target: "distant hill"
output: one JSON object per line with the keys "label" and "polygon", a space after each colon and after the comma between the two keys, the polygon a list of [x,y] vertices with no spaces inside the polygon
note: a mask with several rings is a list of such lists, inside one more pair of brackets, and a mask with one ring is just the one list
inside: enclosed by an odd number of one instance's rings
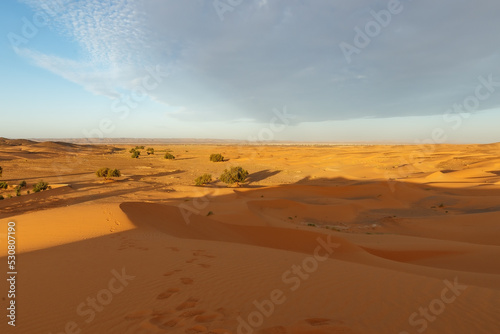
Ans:
{"label": "distant hill", "polygon": [[0,145],[11,146],[31,145],[38,143],[35,141],[24,139],[10,139],[2,137],[0,137]]}

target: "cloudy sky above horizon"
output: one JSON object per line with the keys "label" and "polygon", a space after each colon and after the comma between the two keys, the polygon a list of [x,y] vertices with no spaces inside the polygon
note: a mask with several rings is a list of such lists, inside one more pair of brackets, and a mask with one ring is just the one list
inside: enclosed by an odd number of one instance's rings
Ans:
{"label": "cloudy sky above horizon", "polygon": [[496,126],[500,120],[500,39],[499,2],[495,0],[470,1],[390,0],[383,1],[223,0],[162,1],[158,0],[118,1],[19,0],[0,2],[0,25],[4,37],[1,43],[1,107],[9,122],[8,128],[1,130],[0,136],[15,138],[111,137],[209,138],[265,140],[411,142],[429,140],[445,142],[500,142]]}

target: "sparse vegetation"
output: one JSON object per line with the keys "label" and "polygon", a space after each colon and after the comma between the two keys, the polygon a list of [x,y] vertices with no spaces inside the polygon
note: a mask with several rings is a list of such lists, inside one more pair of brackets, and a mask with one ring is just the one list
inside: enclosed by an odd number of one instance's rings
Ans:
{"label": "sparse vegetation", "polygon": [[166,159],[172,160],[175,159],[175,155],[174,157],[171,153],[166,153],[164,157]]}
{"label": "sparse vegetation", "polygon": [[224,157],[220,154],[211,154],[210,157],[210,161],[215,162],[219,162],[224,161]]}
{"label": "sparse vegetation", "polygon": [[131,157],[134,158],[139,158],[140,154],[140,151],[134,150],[132,153]]}
{"label": "sparse vegetation", "polygon": [[0,189],[6,189],[8,188],[8,184],[5,182],[0,182]]}
{"label": "sparse vegetation", "polygon": [[136,146],[135,148],[136,150],[140,150],[145,148],[145,146]]}
{"label": "sparse vegetation", "polygon": [[27,185],[26,181],[23,180],[19,185],[19,187],[24,188],[28,187],[27,186]]}
{"label": "sparse vegetation", "polygon": [[230,170],[225,169],[225,170],[221,175],[219,178],[221,181],[227,184],[233,184],[235,183],[239,185],[240,183],[244,183],[249,173],[241,167],[237,166],[238,167],[231,167]]}
{"label": "sparse vegetation", "polygon": [[16,195],[17,196],[21,196],[21,185],[20,187],[19,185],[15,187]]}
{"label": "sparse vegetation", "polygon": [[215,214],[211,211],[210,210],[207,214],[207,216],[210,216]]}
{"label": "sparse vegetation", "polygon": [[38,192],[43,191],[50,188],[48,183],[43,181],[41,181],[33,185],[33,192],[37,193]]}
{"label": "sparse vegetation", "polygon": [[154,148],[148,148],[146,151],[147,155],[154,155]]}
{"label": "sparse vegetation", "polygon": [[4,196],[0,195],[0,200],[4,200]]}
{"label": "sparse vegetation", "polygon": [[201,186],[211,182],[212,181],[212,177],[211,174],[203,174],[195,179],[195,183],[197,186]]}
{"label": "sparse vegetation", "polygon": [[104,168],[101,168],[97,171],[96,172],[97,177],[104,177],[105,179],[109,179],[113,177],[119,177],[121,176],[121,172],[117,169],[111,169],[106,167],[102,167]]}

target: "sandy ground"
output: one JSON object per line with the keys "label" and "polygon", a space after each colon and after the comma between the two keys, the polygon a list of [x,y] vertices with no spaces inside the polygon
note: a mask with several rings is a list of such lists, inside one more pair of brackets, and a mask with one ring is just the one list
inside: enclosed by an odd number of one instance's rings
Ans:
{"label": "sandy ground", "polygon": [[[8,286],[4,279],[1,285],[2,333],[188,333],[237,334],[418,333],[500,333],[500,145],[382,146],[275,146],[153,145],[157,154],[133,159],[127,151],[133,146],[81,146],[69,144],[2,141],[0,148],[0,165],[9,188],[0,192],[6,198],[0,202],[0,261],[7,277],[7,223],[16,222],[16,327],[7,325]],[[251,173],[246,185],[229,187],[216,181],[204,187],[195,187],[193,179],[206,172],[215,177],[230,166],[242,166]],[[101,167],[120,168],[122,176],[109,182],[96,178],[95,171]],[[39,193],[26,193],[39,180],[47,181],[53,188]],[[227,161],[214,163],[208,160],[210,153],[222,153]],[[28,185],[15,197],[14,186],[24,180]],[[177,157],[172,161],[162,158],[167,150]]]}

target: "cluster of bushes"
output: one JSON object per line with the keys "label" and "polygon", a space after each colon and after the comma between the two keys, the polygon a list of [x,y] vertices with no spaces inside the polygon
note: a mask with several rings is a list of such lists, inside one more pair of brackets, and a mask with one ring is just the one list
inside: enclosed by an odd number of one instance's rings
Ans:
{"label": "cluster of bushes", "polygon": [[[239,166],[229,168],[229,170],[225,169],[223,173],[219,176],[219,180],[227,184],[236,184],[238,185],[245,182],[249,174],[249,172],[241,167]],[[195,185],[201,186],[210,183],[212,180],[212,176],[209,174],[204,174],[195,179]]]}
{"label": "cluster of bushes", "polygon": [[[14,187],[16,197],[17,196],[21,196],[21,189],[27,187],[27,185],[26,181],[22,180],[20,184]],[[0,189],[8,189],[8,185],[7,182],[0,182]],[[2,196],[0,196],[0,200],[2,200],[5,198]],[[8,195],[9,198],[13,197],[11,196],[13,195]],[[30,192],[28,191],[27,193],[29,194]],[[48,184],[47,185],[48,187]]]}
{"label": "cluster of bushes", "polygon": [[128,152],[132,154],[131,157],[134,158],[139,158],[140,154],[140,152],[137,148],[138,147],[134,148],[133,148]]}
{"label": "cluster of bushes", "polygon": [[113,177],[120,177],[121,175],[121,174],[120,170],[116,169],[112,169],[105,167],[103,167],[96,171],[96,176],[99,177],[104,177],[105,179],[109,179]]}
{"label": "cluster of bushes", "polygon": [[51,189],[51,188],[47,182],[41,181],[33,185],[33,192],[35,192],[35,193],[49,189]]}
{"label": "cluster of bushes", "polygon": [[7,182],[0,182],[0,189],[7,189],[8,187],[8,186]]}
{"label": "cluster of bushes", "polygon": [[164,157],[166,159],[172,160],[175,159],[175,156],[174,156],[170,153],[167,152]]}
{"label": "cluster of bushes", "polygon": [[210,161],[215,162],[220,162],[224,161],[224,157],[220,154],[211,154],[210,157]]}
{"label": "cluster of bushes", "polygon": [[154,155],[154,148],[148,148],[146,151],[147,155]]}

